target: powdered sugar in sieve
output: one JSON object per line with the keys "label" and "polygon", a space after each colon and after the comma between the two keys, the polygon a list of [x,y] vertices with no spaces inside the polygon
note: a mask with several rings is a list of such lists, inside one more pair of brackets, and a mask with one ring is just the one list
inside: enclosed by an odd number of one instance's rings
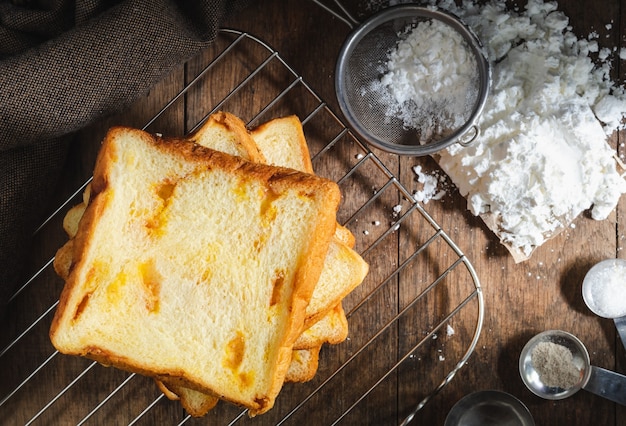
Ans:
{"label": "powdered sugar in sieve", "polygon": [[344,44],[337,64],[336,85],[340,106],[348,122],[365,140],[382,149],[399,154],[418,155],[431,154],[459,140],[471,129],[478,132],[474,124],[486,101],[490,83],[490,69],[479,42],[473,33],[454,16],[438,10],[411,5],[403,5],[387,9],[371,18],[356,29]]}

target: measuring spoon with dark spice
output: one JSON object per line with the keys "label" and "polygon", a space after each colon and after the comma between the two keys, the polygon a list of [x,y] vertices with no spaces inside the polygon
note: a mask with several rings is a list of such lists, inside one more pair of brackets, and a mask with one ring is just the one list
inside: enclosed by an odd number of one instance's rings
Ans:
{"label": "measuring spoon with dark spice", "polygon": [[622,405],[626,405],[626,376],[603,368],[591,365],[588,351],[582,342],[575,336],[570,333],[559,330],[549,330],[538,334],[529,340],[520,353],[519,369],[522,380],[529,390],[536,395],[545,399],[557,400],[567,398],[582,389]]}

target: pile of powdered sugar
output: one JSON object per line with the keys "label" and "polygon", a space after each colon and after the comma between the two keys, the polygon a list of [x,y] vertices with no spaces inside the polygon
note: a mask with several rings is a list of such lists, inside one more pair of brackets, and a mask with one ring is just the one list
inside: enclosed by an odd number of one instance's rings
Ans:
{"label": "pile of powdered sugar", "polygon": [[448,193],[446,176],[436,170],[431,172],[425,171],[419,164],[412,167],[415,178],[418,187],[411,192],[416,201],[426,204],[431,200],[440,200]]}
{"label": "pile of powdered sugar", "polygon": [[530,0],[524,10],[507,10],[504,2],[494,0],[481,4],[466,0],[458,7],[453,0],[431,0],[432,4],[457,15],[471,27],[482,41],[493,68],[493,83],[491,93],[478,124],[482,132],[471,147],[455,145],[440,153],[439,164],[466,198],[469,210],[476,215],[487,215],[496,220],[495,232],[504,244],[526,257],[546,240],[566,227],[582,212],[590,208],[593,219],[602,220],[614,209],[621,195],[626,192],[626,183],[617,168],[613,150],[606,144],[607,136],[620,126],[626,110],[626,99],[623,88],[614,86],[609,77],[610,66],[594,64],[589,54],[599,50],[593,39],[578,39],[570,29],[567,16],[557,10],[557,3],[538,0]]}
{"label": "pile of powdered sugar", "polygon": [[433,134],[440,134],[460,127],[466,122],[466,117],[477,94],[477,65],[474,56],[462,36],[448,25],[438,20],[424,20],[398,34],[402,38],[397,46],[390,52],[379,80],[371,82],[367,91],[375,93],[384,110],[386,117],[401,118],[404,128],[420,130],[423,139],[428,139]]}

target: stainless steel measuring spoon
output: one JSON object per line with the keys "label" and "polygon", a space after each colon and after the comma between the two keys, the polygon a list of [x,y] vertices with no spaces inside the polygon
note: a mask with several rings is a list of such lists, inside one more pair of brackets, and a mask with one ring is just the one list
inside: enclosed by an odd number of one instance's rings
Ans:
{"label": "stainless steel measuring spoon", "polygon": [[[619,404],[626,405],[626,376],[603,368],[591,365],[588,351],[582,342],[575,336],[570,333],[559,330],[549,330],[538,334],[529,340],[521,352],[519,362],[519,369],[522,380],[531,392],[540,397],[552,400],[560,400],[570,396],[582,389]],[[548,386],[541,381],[539,372],[533,363],[533,353],[536,347],[543,342],[549,342],[566,347],[572,353],[572,361],[581,374],[578,382],[566,389],[560,387]]]}
{"label": "stainless steel measuring spoon", "polygon": [[[626,349],[626,299],[623,294],[626,294],[626,260],[620,259],[607,259],[596,264],[588,271],[583,281],[582,290],[582,295],[586,305],[592,312],[599,316],[604,318],[613,319],[624,348]],[[615,286],[624,286],[620,294],[615,294]],[[607,307],[606,298],[611,299],[611,305]]]}

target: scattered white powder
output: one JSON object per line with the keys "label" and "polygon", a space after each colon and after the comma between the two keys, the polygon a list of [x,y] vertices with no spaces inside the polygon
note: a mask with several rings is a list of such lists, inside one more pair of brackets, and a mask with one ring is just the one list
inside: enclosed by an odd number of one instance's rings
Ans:
{"label": "scattered white powder", "polygon": [[602,48],[601,50],[600,48],[598,55],[598,59],[601,61],[606,61],[611,56],[612,52],[612,50],[608,48]]}
{"label": "scattered white powder", "polygon": [[493,0],[482,5],[466,0],[458,8],[452,0],[432,0],[433,4],[457,14],[475,31],[484,44],[493,68],[492,92],[478,124],[482,132],[473,145],[466,148],[458,144],[441,153],[440,165],[467,199],[469,210],[476,215],[489,214],[496,218],[499,228],[498,235],[504,243],[528,256],[548,238],[566,227],[582,212],[590,208],[593,219],[602,220],[614,209],[621,195],[626,192],[626,183],[617,170],[613,152],[606,142],[607,135],[622,127],[626,106],[624,90],[610,82],[608,64],[594,65],[588,54],[599,50],[595,40],[579,39],[570,31],[568,18],[557,9],[557,3],[530,0],[524,10],[507,10],[504,2]]}
{"label": "scattered white powder", "polygon": [[561,388],[565,390],[574,387],[580,382],[581,376],[581,372],[574,363],[573,356],[569,349],[562,345],[551,342],[541,342],[536,345],[531,354],[531,359],[533,366],[537,371],[540,379],[543,384],[549,387]]}
{"label": "scattered white powder", "polygon": [[447,336],[453,336],[455,333],[455,331],[453,327],[448,324],[447,323],[446,332]]}
{"label": "scattered white powder", "polygon": [[412,166],[412,169],[417,178],[417,182],[422,185],[421,189],[415,190],[413,191],[413,195],[416,201],[426,204],[431,200],[440,200],[447,192],[445,188],[440,188],[440,184],[445,181],[445,176],[440,176],[438,171],[427,173],[423,171],[420,165]]}
{"label": "scattered white powder", "polygon": [[420,130],[422,140],[427,140],[434,134],[440,134],[463,125],[466,120],[468,107],[476,97],[477,68],[476,61],[462,36],[446,24],[437,20],[420,21],[414,28],[405,29],[407,35],[399,34],[403,38],[395,49],[390,52],[387,62],[382,70],[384,73],[380,80],[372,82],[368,90],[378,95],[382,105],[386,108],[385,115],[401,119],[405,128]]}

